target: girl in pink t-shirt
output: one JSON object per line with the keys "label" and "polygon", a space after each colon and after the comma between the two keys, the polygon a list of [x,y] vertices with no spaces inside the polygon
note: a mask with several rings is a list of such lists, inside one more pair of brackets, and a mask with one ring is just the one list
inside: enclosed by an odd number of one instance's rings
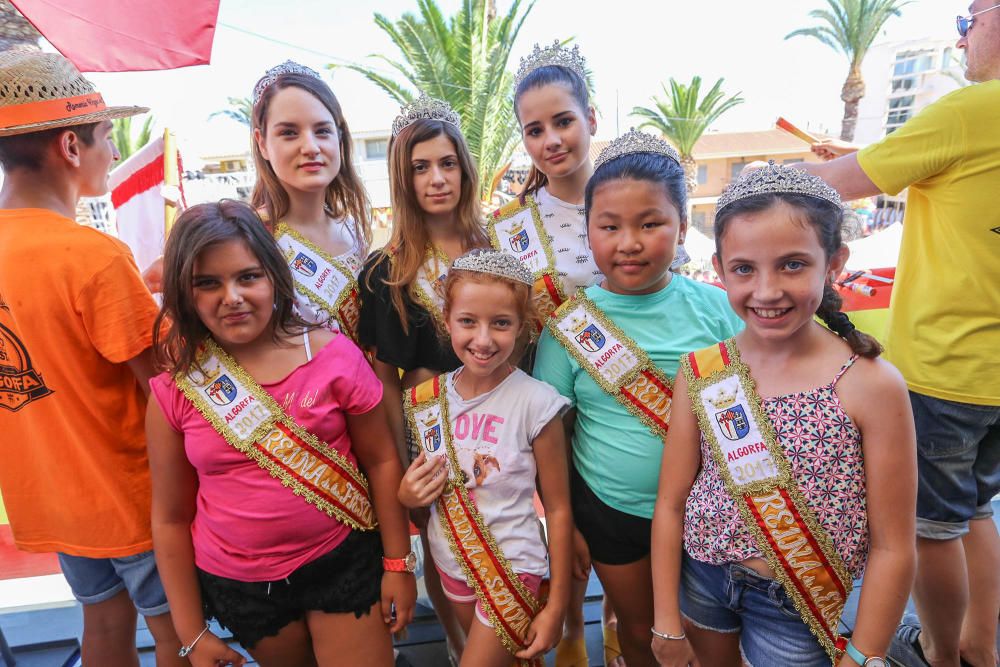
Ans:
{"label": "girl in pink t-shirt", "polygon": [[209,631],[205,618],[217,618],[261,665],[393,664],[390,634],[409,623],[416,599],[405,512],[395,497],[402,472],[381,406],[381,385],[357,347],[344,335],[308,326],[293,313],[294,291],[288,266],[270,234],[250,207],[236,201],[194,206],[178,219],[165,249],[164,304],[157,324],[155,350],[168,371],[152,379],[147,425],[153,492],[154,549],[183,651],[194,665],[243,664],[244,659]]}

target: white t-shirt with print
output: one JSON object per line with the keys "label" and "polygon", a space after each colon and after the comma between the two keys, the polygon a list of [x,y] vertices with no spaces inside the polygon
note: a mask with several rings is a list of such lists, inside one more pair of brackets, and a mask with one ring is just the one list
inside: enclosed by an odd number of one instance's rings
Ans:
{"label": "white t-shirt with print", "polygon": [[556,269],[562,281],[566,296],[572,296],[579,287],[588,287],[599,282],[603,277],[594,260],[588,241],[585,214],[583,205],[572,204],[561,200],[551,195],[543,186],[534,195],[544,228],[550,237],[555,258]]}
{"label": "white t-shirt with print", "polygon": [[[454,380],[462,368],[446,375],[445,383],[454,447],[471,496],[489,529],[516,573],[545,576],[548,571],[546,552],[533,502],[537,467],[531,444],[544,426],[563,412],[570,403],[553,388],[516,369],[494,389],[469,400],[463,399],[454,388]],[[448,539],[442,528],[436,502],[433,506],[427,531],[435,564],[450,577],[465,582],[465,575],[450,549]],[[435,451],[424,450],[428,456],[446,456],[446,448],[442,442]],[[449,468],[449,474],[454,481],[455,475]]]}

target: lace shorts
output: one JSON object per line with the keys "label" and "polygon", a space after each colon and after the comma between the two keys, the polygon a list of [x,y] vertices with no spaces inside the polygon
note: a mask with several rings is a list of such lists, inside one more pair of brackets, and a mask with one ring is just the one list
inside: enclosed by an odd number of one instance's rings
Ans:
{"label": "lace shorts", "polygon": [[367,613],[381,597],[382,553],[380,534],[376,531],[366,532],[352,531],[346,539],[332,551],[298,568],[286,579],[273,582],[243,582],[210,574],[198,569],[206,617],[214,618],[231,632],[236,640],[247,649],[251,649],[263,638],[276,635],[284,626],[303,617],[307,611],[320,611],[328,613],[353,613],[358,618]]}

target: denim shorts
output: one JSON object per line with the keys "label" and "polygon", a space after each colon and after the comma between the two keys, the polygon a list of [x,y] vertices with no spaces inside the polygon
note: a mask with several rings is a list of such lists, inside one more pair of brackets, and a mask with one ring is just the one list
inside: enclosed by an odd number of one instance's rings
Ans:
{"label": "denim shorts", "polygon": [[698,628],[724,633],[740,633],[740,650],[748,667],[775,667],[781,665],[794,665],[804,667],[830,667],[830,658],[801,617],[779,582],[765,577],[740,564],[713,565],[697,561],[684,553],[682,580],[681,613]]}
{"label": "denim shorts", "polygon": [[63,573],[76,599],[83,605],[95,604],[108,600],[123,590],[127,590],[129,596],[139,613],[145,616],[159,616],[169,611],[166,595],[157,571],[153,551],[148,551],[136,555],[118,558],[95,559],[58,553],[58,559]]}
{"label": "denim shorts", "polygon": [[928,539],[945,540],[959,538],[968,532],[968,522],[973,519],[984,519],[992,516],[991,500],[1000,490],[1000,406],[983,406],[950,401],[910,392],[910,398],[915,420],[918,456],[917,535]]}

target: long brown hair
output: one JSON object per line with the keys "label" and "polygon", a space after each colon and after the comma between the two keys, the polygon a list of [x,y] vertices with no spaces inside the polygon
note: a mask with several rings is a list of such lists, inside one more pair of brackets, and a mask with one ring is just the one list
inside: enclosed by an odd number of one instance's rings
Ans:
{"label": "long brown hair", "polygon": [[483,224],[477,170],[460,129],[449,123],[431,119],[420,119],[406,127],[390,141],[388,157],[391,201],[393,213],[393,226],[386,252],[381,254],[375,264],[391,259],[386,284],[389,288],[391,299],[399,317],[404,333],[410,332],[404,301],[404,290],[413,298],[413,285],[418,272],[425,261],[429,235],[424,224],[424,214],[414,190],[414,177],[412,155],[414,146],[444,134],[449,138],[454,147],[462,172],[460,198],[454,214],[458,233],[462,240],[464,250],[490,245]]}
{"label": "long brown hair", "polygon": [[[272,339],[278,341],[289,335],[312,327],[296,315],[294,309],[294,287],[289,267],[269,230],[264,225],[253,208],[242,202],[223,200],[217,203],[198,204],[187,209],[179,216],[166,241],[163,266],[163,303],[153,327],[153,349],[157,366],[166,369],[172,374],[187,373],[195,363],[198,347],[211,334],[198,315],[193,298],[192,278],[197,257],[209,246],[235,240],[243,242],[258,260],[272,284],[274,292],[274,311],[269,324]],[[163,333],[166,323],[170,328]]]}
{"label": "long brown hair", "polygon": [[[268,110],[271,101],[278,91],[294,86],[302,89],[316,97],[332,115],[337,129],[341,159],[340,172],[327,187],[325,202],[329,214],[337,218],[349,217],[353,220],[355,237],[367,249],[371,242],[371,205],[366,191],[352,163],[353,141],[339,102],[327,84],[313,76],[297,73],[287,73],[281,75],[263,91],[260,98],[254,106],[252,116],[253,129],[259,130],[262,136],[266,136]],[[251,150],[258,175],[251,198],[251,205],[258,210],[265,210],[267,217],[266,223],[271,228],[287,214],[290,204],[287,192],[268,161],[264,158],[256,141],[252,141]]]}

